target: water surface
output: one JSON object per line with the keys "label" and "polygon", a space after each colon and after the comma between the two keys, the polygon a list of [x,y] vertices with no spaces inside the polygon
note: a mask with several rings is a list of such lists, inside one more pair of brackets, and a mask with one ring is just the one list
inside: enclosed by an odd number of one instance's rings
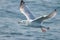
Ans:
{"label": "water surface", "polygon": [[44,26],[49,27],[51,27],[49,28],[51,29],[46,32],[41,32],[41,29],[39,28],[35,28],[22,26],[18,24],[18,21],[26,19],[24,15],[20,13],[19,8],[20,0],[0,0],[0,40],[60,40],[60,0],[24,0],[30,9],[32,13],[32,15],[33,13],[35,17],[44,16],[42,15],[47,15],[53,11],[55,9],[57,9],[57,16],[56,14],[55,18],[51,19],[53,20],[48,20],[43,23]]}

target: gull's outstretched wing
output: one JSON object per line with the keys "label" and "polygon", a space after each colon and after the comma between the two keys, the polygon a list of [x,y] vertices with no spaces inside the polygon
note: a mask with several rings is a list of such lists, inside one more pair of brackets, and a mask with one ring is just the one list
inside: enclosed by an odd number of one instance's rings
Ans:
{"label": "gull's outstretched wing", "polygon": [[26,4],[25,6],[25,2],[22,0],[21,0],[20,5],[20,12],[26,16],[27,20],[28,20],[32,19],[30,20],[34,19],[35,19],[35,18],[30,11],[27,6]]}
{"label": "gull's outstretched wing", "polygon": [[33,20],[32,22],[36,22],[41,23],[43,20],[55,17],[56,13],[57,15],[56,8],[53,12],[48,15],[44,17],[38,18]]}

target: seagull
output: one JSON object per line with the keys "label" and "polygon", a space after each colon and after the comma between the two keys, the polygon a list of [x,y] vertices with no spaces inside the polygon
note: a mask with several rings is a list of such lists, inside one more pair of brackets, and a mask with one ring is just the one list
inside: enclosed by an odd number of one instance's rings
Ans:
{"label": "seagull", "polygon": [[56,9],[52,12],[46,16],[39,17],[35,18],[33,14],[31,12],[28,7],[25,3],[24,0],[21,0],[20,3],[20,11],[26,18],[26,20],[23,20],[20,22],[17,23],[23,23],[28,24],[25,26],[30,26],[38,28],[41,28],[42,32],[47,32],[45,31],[51,28],[47,27],[41,26],[41,23],[45,20],[50,18],[54,18],[57,13]]}

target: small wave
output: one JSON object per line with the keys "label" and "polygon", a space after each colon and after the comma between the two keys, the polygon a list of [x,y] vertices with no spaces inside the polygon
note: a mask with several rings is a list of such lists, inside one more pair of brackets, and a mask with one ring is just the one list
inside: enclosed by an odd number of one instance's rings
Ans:
{"label": "small wave", "polygon": [[23,33],[12,33],[4,32],[0,32],[0,34],[1,34],[5,35],[3,34],[8,35],[23,35]]}
{"label": "small wave", "polygon": [[54,22],[52,22],[45,22],[43,23],[50,24]]}
{"label": "small wave", "polygon": [[30,37],[34,36],[32,35],[26,35],[24,36]]}

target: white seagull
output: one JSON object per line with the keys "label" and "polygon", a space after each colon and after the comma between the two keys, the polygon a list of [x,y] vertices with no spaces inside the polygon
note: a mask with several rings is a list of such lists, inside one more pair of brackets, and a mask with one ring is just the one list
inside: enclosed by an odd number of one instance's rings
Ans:
{"label": "white seagull", "polygon": [[26,16],[27,20],[23,20],[20,22],[17,23],[23,23],[28,24],[25,26],[30,26],[38,28],[42,28],[40,29],[44,32],[48,29],[50,28],[48,27],[41,26],[41,24],[44,20],[55,17],[56,13],[57,15],[56,9],[51,13],[49,15],[41,17],[35,18],[32,14],[23,0],[21,0],[20,3],[20,12]]}

